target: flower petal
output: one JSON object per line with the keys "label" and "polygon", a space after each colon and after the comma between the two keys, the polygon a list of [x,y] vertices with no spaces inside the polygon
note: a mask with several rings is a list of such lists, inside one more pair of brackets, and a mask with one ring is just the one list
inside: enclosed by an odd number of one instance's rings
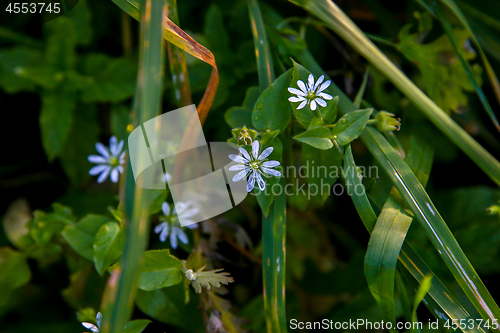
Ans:
{"label": "flower petal", "polygon": [[309,74],[308,79],[308,90],[311,91],[313,90],[314,84],[314,76],[311,74]]}
{"label": "flower petal", "polygon": [[83,322],[82,325],[87,329],[91,330],[93,332],[97,332],[95,333],[99,332],[99,329],[93,324],[85,322]]}
{"label": "flower petal", "polygon": [[227,170],[232,171],[238,171],[243,170],[247,168],[246,166],[242,164],[237,164],[239,165],[234,165],[228,168],[230,169]]}
{"label": "flower petal", "polygon": [[230,154],[228,157],[235,162],[239,163],[243,163],[244,164],[248,162],[250,162],[242,156],[233,154]]}
{"label": "flower petal", "polygon": [[310,104],[310,108],[312,111],[316,110],[316,103],[313,99]]}
{"label": "flower petal", "polygon": [[248,168],[238,173],[233,177],[232,181],[235,182],[236,182],[244,178],[245,176],[252,170]]}
{"label": "flower petal", "polygon": [[178,228],[177,231],[177,235],[179,240],[184,244],[188,244],[189,241],[187,236],[185,232],[180,228]]}
{"label": "flower petal", "polygon": [[119,173],[117,169],[115,168],[113,168],[111,172],[110,178],[113,183],[117,183],[119,179]]}
{"label": "flower petal", "polygon": [[288,90],[289,92],[298,96],[306,96],[306,93],[298,89],[291,87],[289,87]]}
{"label": "flower petal", "polygon": [[239,149],[240,153],[244,156],[243,157],[247,159],[247,161],[250,161],[251,159],[249,154],[244,148],[240,147]]}
{"label": "flower petal", "polygon": [[98,328],[101,328],[102,314],[101,312],[98,312],[96,316],[96,320]]}
{"label": "flower petal", "polygon": [[120,155],[119,162],[120,160],[120,164],[124,164],[125,162],[126,150]]}
{"label": "flower petal", "polygon": [[[189,229],[194,229],[198,228],[198,224],[193,221],[192,220],[192,224],[189,224],[184,227],[187,227]],[[183,222],[187,223],[191,220],[186,220]]]}
{"label": "flower petal", "polygon": [[93,167],[89,170],[89,174],[93,176],[97,175],[104,171],[106,169],[110,167],[107,165],[98,165]]}
{"label": "flower petal", "polygon": [[103,157],[108,158],[110,157],[108,149],[101,143],[99,142],[97,143],[96,144],[96,149]]}
{"label": "flower petal", "polygon": [[321,75],[315,84],[313,88],[313,91],[317,91],[316,90],[321,83],[322,83],[324,79],[324,75]]}
{"label": "flower petal", "polygon": [[120,165],[116,167],[116,171],[117,169],[119,173],[123,173],[123,171],[124,171],[122,166]]}
{"label": "flower petal", "polygon": [[247,184],[247,192],[251,192],[253,190],[255,183],[255,172],[253,172],[248,179]]}
{"label": "flower petal", "polygon": [[297,107],[297,111],[299,109],[301,109],[307,104],[307,100],[305,100]]}
{"label": "flower petal", "polygon": [[198,214],[199,213],[199,209],[197,208],[191,208],[190,210],[184,211],[180,214],[178,214],[179,219],[185,220],[190,218]]}
{"label": "flower petal", "polygon": [[265,182],[260,174],[256,174],[256,179],[260,190],[263,191],[264,191],[266,186]]}
{"label": "flower petal", "polygon": [[323,107],[326,107],[327,105],[327,104],[324,100],[320,98],[316,98],[314,101],[318,104]]}
{"label": "flower petal", "polygon": [[159,224],[154,228],[154,233],[158,234],[162,232],[166,228],[168,233],[168,224],[167,222],[163,222]]}
{"label": "flower petal", "polygon": [[114,151],[115,151],[117,147],[117,143],[118,141],[116,137],[116,135],[115,137],[114,135],[110,137],[110,142],[109,140],[110,144],[109,143],[110,152],[114,155],[115,155]]}
{"label": "flower petal", "polygon": [[274,148],[273,147],[269,147],[265,149],[261,154],[258,159],[260,160],[264,160],[266,158],[273,152]]}
{"label": "flower petal", "polygon": [[170,236],[170,242],[171,246],[173,249],[177,249],[178,244],[177,237],[177,230],[179,230],[175,227],[173,227]]}
{"label": "flower petal", "polygon": [[280,162],[279,161],[271,160],[272,161],[267,161],[262,164],[262,167],[266,167],[266,168],[279,166],[280,164]]}
{"label": "flower petal", "polygon": [[304,99],[306,98],[301,96],[299,97],[290,97],[287,99],[291,102],[298,102],[306,100]]}
{"label": "flower petal", "polygon": [[254,159],[258,159],[260,147],[260,144],[258,140],[254,140],[252,144],[252,152]]}
{"label": "flower petal", "polygon": [[92,163],[100,164],[104,164],[108,162],[108,160],[102,156],[100,155],[92,155],[88,156],[88,161]]}
{"label": "flower petal", "polygon": [[122,139],[116,146],[115,144],[115,149],[113,150],[111,150],[111,153],[114,155],[112,156],[118,157],[120,154],[121,150],[122,150],[124,145],[124,141]]}
{"label": "flower petal", "polygon": [[169,229],[168,225],[164,227],[161,232],[159,238],[161,242],[166,242],[167,238],[169,234]]}
{"label": "flower petal", "polygon": [[269,175],[279,177],[281,176],[281,173],[279,171],[272,169],[264,167],[262,167],[262,171]]}
{"label": "flower petal", "polygon": [[299,80],[297,82],[298,87],[302,90],[304,94],[307,94],[308,91],[303,81]]}
{"label": "flower petal", "polygon": [[171,210],[170,205],[166,202],[165,201],[162,205],[162,212],[163,212],[165,216],[169,216],[171,214]]}
{"label": "flower petal", "polygon": [[106,167],[99,176],[97,180],[98,183],[101,183],[105,181],[109,174],[111,170],[111,167],[107,166]]}
{"label": "flower petal", "polygon": [[331,82],[331,80],[329,80],[327,81],[322,84],[321,85],[318,89],[317,93],[320,93],[321,92],[330,86]]}
{"label": "flower petal", "polygon": [[326,100],[330,100],[334,98],[330,95],[325,93],[320,93],[317,95]]}

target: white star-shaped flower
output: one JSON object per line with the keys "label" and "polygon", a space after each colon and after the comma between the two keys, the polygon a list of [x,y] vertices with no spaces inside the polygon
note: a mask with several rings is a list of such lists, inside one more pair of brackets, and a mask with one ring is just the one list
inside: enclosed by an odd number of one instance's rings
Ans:
{"label": "white star-shaped flower", "polygon": [[[183,202],[176,203],[176,208],[172,211],[168,202],[163,202],[162,209],[164,216],[159,219],[163,222],[155,227],[154,232],[158,234],[161,242],[165,242],[170,233],[170,243],[173,249],[178,248],[178,239],[184,244],[188,244],[188,238],[179,223],[179,219],[189,222],[191,217],[195,216],[200,211],[196,208],[190,208],[190,203],[181,203]],[[194,229],[199,226],[192,220],[192,224],[185,226],[190,229]]]}
{"label": "white star-shaped flower", "polygon": [[115,136],[110,137],[110,144],[109,149],[100,142],[96,143],[96,149],[100,155],[92,155],[88,156],[89,162],[99,164],[90,169],[89,174],[93,176],[99,175],[96,182],[101,183],[105,181],[109,175],[112,182],[117,183],[119,179],[119,174],[123,172],[123,165],[125,162],[125,156],[126,152],[122,150],[125,142],[122,139],[119,143]]}
{"label": "white star-shaped flower", "polygon": [[302,109],[308,103],[312,111],[316,110],[317,105],[324,107],[328,106],[326,100],[331,100],[333,97],[330,95],[323,92],[331,83],[331,79],[323,82],[324,78],[324,74],[320,76],[316,83],[314,81],[314,77],[311,73],[308,78],[307,88],[305,84],[302,80],[297,80],[297,85],[300,89],[289,87],[288,90],[291,93],[297,95],[287,99],[291,102],[301,102],[297,109]]}
{"label": "white star-shaped flower", "polygon": [[96,320],[97,326],[91,323],[85,322],[82,323],[82,324],[85,328],[90,330],[93,332],[100,332],[100,328],[101,324],[102,316],[101,312],[98,312],[96,316]]}
{"label": "white star-shaped flower", "polygon": [[255,140],[252,145],[252,154],[249,154],[245,149],[240,147],[239,150],[242,155],[236,155],[232,154],[228,157],[235,162],[240,163],[240,165],[234,165],[229,168],[229,171],[241,171],[232,178],[233,182],[236,182],[249,175],[247,182],[247,191],[250,192],[253,190],[256,180],[261,191],[265,189],[266,184],[262,177],[263,176],[267,177],[272,176],[280,177],[281,173],[277,170],[271,169],[280,165],[280,162],[271,160],[266,162],[266,158],[273,152],[274,147],[267,147],[259,156],[260,146],[259,141]]}

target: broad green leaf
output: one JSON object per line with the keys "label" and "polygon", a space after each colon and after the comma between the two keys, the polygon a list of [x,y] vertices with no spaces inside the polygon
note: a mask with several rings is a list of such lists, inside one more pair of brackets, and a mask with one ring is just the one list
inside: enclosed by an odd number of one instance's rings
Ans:
{"label": "broad green leaf", "polygon": [[8,247],[2,247],[0,250],[0,289],[1,293],[0,302],[0,308],[5,306],[9,302],[11,293],[17,289],[28,283],[31,278],[31,273],[27,263],[25,255],[24,255],[13,250]]}
{"label": "broad green leaf", "polygon": [[151,321],[150,320],[142,319],[137,319],[139,320],[135,320],[131,321],[125,326],[124,333],[140,333],[144,331],[144,330]]}
{"label": "broad green leaf", "polygon": [[163,323],[180,327],[191,332],[197,332],[201,333],[206,331],[203,322],[201,313],[198,308],[199,303],[197,297],[190,297],[190,300],[186,305],[185,300],[185,292],[183,284],[179,284],[171,287],[159,289],[150,292],[144,291],[139,289],[137,294],[136,303],[138,307],[142,312],[155,319]]}
{"label": "broad green leaf", "polygon": [[[264,216],[266,216],[269,214],[270,208],[275,196],[272,188],[278,187],[279,179],[280,178],[272,176],[268,178],[264,177],[266,184],[265,191],[260,191],[256,185],[257,200]],[[282,163],[283,146],[280,139],[276,137],[271,143],[266,146],[261,145],[261,152],[268,146],[272,146],[274,149],[270,156],[267,158],[270,160],[276,160]],[[274,192],[278,192],[275,188]],[[276,169],[280,170],[279,167]]]}
{"label": "broad green leaf", "polygon": [[332,130],[332,139],[336,141],[339,146],[343,146],[349,143],[353,140],[359,137],[361,133],[364,129],[369,119],[373,109],[365,109],[361,110],[353,111],[341,117],[335,125]]}
{"label": "broad green leaf", "polygon": [[230,127],[235,128],[240,128],[244,126],[251,127],[252,125],[252,111],[244,107],[235,106],[228,109],[224,116],[227,123]]}
{"label": "broad green leaf", "polygon": [[95,236],[93,247],[93,259],[97,272],[102,276],[108,267],[116,261],[120,257],[125,240],[125,234],[123,229],[115,222],[110,222],[102,225]]}
{"label": "broad green leaf", "polygon": [[182,282],[182,274],[181,269],[182,265],[180,260],[170,255],[169,250],[159,250],[157,251],[153,250],[151,251],[147,251],[143,254],[141,274],[139,281],[139,288],[146,291],[150,291],[171,286]]}
{"label": "broad green leaf", "polygon": [[83,62],[83,72],[86,76],[85,84],[83,88],[81,97],[83,102],[106,102],[117,103],[131,97],[134,93],[136,76],[136,67],[132,61],[126,58],[113,58],[101,53],[97,54],[90,54],[86,56]]}
{"label": "broad green leaf", "polygon": [[224,116],[227,123],[231,128],[240,128],[244,126],[249,127],[253,126],[252,119],[252,111],[259,96],[260,95],[258,87],[251,87],[247,89],[244,101],[242,106],[238,106],[232,107],[226,111]]}
{"label": "broad green leaf", "polygon": [[66,91],[63,89],[58,89],[51,91],[43,91],[41,96],[42,102],[39,121],[42,139],[42,144],[50,162],[61,153],[71,131],[74,120],[74,113],[76,106],[76,96],[74,92]]}
{"label": "broad green leaf", "polygon": [[290,104],[288,100],[289,95],[288,88],[289,87],[292,74],[291,69],[276,79],[272,84],[262,92],[256,103],[252,112],[252,123],[255,128],[260,131],[271,130],[275,130],[279,129],[281,133],[287,126],[290,120],[291,110]]}
{"label": "broad green leaf", "polygon": [[73,223],[74,219],[69,208],[63,206],[57,203],[52,203],[54,213],[48,213],[38,210],[34,211],[33,215],[34,219],[27,224],[29,230],[29,234],[38,245],[46,245],[51,241],[53,237],[58,235],[64,229],[66,225],[70,225]]}
{"label": "broad green leaf", "polygon": [[323,119],[325,124],[330,124],[334,122],[337,116],[337,110],[338,96],[335,96],[332,100],[328,101],[327,102],[327,107],[321,108],[320,109],[320,113]]}
{"label": "broad green leaf", "polygon": [[19,75],[23,70],[26,67],[34,66],[40,63],[42,57],[42,53],[35,49],[22,46],[18,46],[8,49],[2,49],[0,52],[0,57],[2,60],[0,63],[0,85],[5,92],[12,94],[24,91],[33,91],[37,86],[31,81]]}
{"label": "broad green leaf", "polygon": [[53,66],[49,66],[45,64],[30,66],[20,66],[15,68],[15,74],[19,77],[32,82],[35,84],[40,86],[45,89],[54,89],[57,85],[63,81],[65,76],[64,72],[58,71]]}
{"label": "broad green leaf", "polygon": [[331,134],[330,130],[324,127],[315,127],[317,128],[310,129],[305,132],[293,137],[294,139],[301,142],[311,146],[319,149],[326,150],[332,148],[334,143],[330,140]]}
{"label": "broad green leaf", "polygon": [[276,197],[271,210],[268,216],[263,218],[262,225],[263,241],[262,253],[264,285],[264,301],[267,325],[268,332],[287,332],[287,323],[285,313],[285,287],[286,259],[285,255],[286,247],[286,195],[284,191],[285,183],[285,178],[280,180],[281,193]]}
{"label": "broad green leaf", "polygon": [[313,118],[307,129],[309,130],[314,128],[322,126],[324,123],[324,121],[318,118]]}
{"label": "broad green leaf", "polygon": [[90,178],[89,171],[94,165],[87,160],[87,156],[97,153],[95,149],[95,143],[98,142],[99,126],[97,119],[97,113],[94,105],[85,105],[79,104],[76,109],[74,123],[79,124],[72,127],[65,144],[60,155],[60,159],[63,169],[74,185],[80,185]]}
{"label": "broad green leaf", "polygon": [[46,64],[54,67],[60,70],[69,70],[74,68],[76,63],[76,58],[75,49],[78,39],[76,34],[75,23],[69,17],[61,16],[56,19],[48,22],[43,25],[48,33],[48,37],[46,42],[45,57],[44,57]]}
{"label": "broad green leaf", "polygon": [[66,226],[63,230],[61,234],[68,244],[80,255],[88,260],[93,261],[93,253],[94,249],[93,246],[96,235],[101,227],[111,221],[106,216],[89,214],[80,220],[78,223]]}
{"label": "broad green leaf", "polygon": [[330,194],[331,186],[336,182],[340,175],[340,168],[343,157],[337,149],[331,149],[325,150],[317,149],[308,145],[304,144],[302,146],[302,165],[309,169],[307,174],[308,174],[307,180],[309,184],[309,193],[311,194],[315,193],[320,198],[321,203],[324,203]]}

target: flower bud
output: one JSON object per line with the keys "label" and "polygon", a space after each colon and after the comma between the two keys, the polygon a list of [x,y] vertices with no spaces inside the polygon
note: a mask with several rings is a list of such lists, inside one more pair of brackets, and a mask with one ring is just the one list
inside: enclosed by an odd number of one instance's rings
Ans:
{"label": "flower bud", "polygon": [[244,126],[241,128],[237,128],[232,130],[232,133],[234,137],[237,141],[238,146],[251,145],[252,145],[253,141],[256,137],[257,136],[257,132],[255,130],[249,129]]}
{"label": "flower bud", "polygon": [[384,111],[380,111],[375,118],[375,124],[377,129],[382,132],[385,131],[390,131],[399,130],[401,125],[400,120],[399,118],[395,118],[395,115],[391,113]]}

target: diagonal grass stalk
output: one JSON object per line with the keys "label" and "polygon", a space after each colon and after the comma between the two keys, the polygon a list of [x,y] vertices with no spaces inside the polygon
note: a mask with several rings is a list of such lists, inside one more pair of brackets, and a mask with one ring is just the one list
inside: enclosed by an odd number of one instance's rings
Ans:
{"label": "diagonal grass stalk", "polygon": [[367,37],[334,2],[326,0],[292,0],[322,20],[333,30],[379,70],[442,132],[483,170],[496,184],[500,186],[500,163],[455,122],[395,66]]}

